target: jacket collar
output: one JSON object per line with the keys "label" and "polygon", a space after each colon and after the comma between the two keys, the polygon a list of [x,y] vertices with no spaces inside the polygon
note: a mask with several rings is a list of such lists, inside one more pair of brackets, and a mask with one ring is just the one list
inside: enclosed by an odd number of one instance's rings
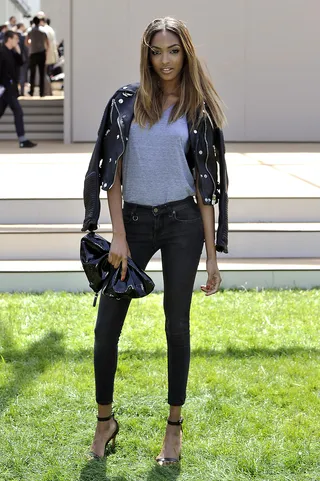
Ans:
{"label": "jacket collar", "polygon": [[[134,108],[135,96],[140,85],[140,82],[129,84],[122,87],[118,90],[115,101],[117,102],[117,108],[120,114],[120,121],[122,126],[125,130],[124,133],[127,138],[129,133],[131,123],[133,119],[134,113]],[[198,136],[198,132],[201,128],[201,125],[197,128],[193,127],[191,122],[189,120],[188,126],[190,137],[191,144],[195,146]]]}

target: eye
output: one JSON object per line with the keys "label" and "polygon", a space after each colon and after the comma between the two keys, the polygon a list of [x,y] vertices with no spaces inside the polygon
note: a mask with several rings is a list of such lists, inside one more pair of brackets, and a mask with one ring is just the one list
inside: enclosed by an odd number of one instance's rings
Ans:
{"label": "eye", "polygon": [[170,53],[175,54],[177,54],[181,51],[178,49],[173,49],[173,51],[172,49]]}
{"label": "eye", "polygon": [[160,54],[160,52],[152,49],[152,51],[151,49],[152,55],[156,55]]}

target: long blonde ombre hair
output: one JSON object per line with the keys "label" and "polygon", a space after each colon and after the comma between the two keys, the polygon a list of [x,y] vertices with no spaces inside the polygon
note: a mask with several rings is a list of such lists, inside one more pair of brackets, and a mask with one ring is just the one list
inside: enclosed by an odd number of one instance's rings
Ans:
{"label": "long blonde ombre hair", "polygon": [[159,84],[159,78],[152,66],[150,58],[151,42],[154,35],[160,31],[167,30],[177,35],[180,39],[184,52],[184,65],[181,73],[180,96],[171,113],[170,122],[174,122],[184,115],[194,126],[198,125],[205,114],[203,107],[205,102],[207,111],[218,127],[222,128],[225,122],[225,117],[222,108],[220,99],[209,76],[205,71],[196,54],[189,31],[183,22],[170,17],[154,19],[146,29],[143,35],[141,46],[140,79],[140,86],[137,93],[134,112],[136,122],[144,128],[147,123],[151,126],[161,119],[163,107],[163,93]]}

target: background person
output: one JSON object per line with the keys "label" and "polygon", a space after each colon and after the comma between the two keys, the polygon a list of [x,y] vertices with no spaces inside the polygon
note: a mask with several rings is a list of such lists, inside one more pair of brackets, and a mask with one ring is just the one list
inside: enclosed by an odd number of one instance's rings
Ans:
{"label": "background person", "polygon": [[19,36],[19,45],[21,52],[22,59],[23,63],[20,68],[19,80],[20,86],[20,96],[24,96],[25,89],[25,85],[28,79],[29,59],[29,50],[25,42],[27,34],[26,33],[26,26],[22,23],[17,23],[17,32]]}
{"label": "background person", "polygon": [[8,25],[8,29],[11,30],[15,30],[17,24],[17,20],[15,16],[11,16],[9,19]]}
{"label": "background person", "polygon": [[4,43],[3,42],[3,39],[5,34],[8,30],[8,26],[5,24],[6,25],[1,25],[0,28],[0,44]]}
{"label": "background person", "polygon": [[28,34],[32,29],[34,25],[33,20],[33,19],[29,21],[29,25],[26,32]]}
{"label": "background person", "polygon": [[40,20],[38,17],[34,17],[33,22],[33,26],[31,30],[28,34],[26,38],[26,44],[29,48],[30,81],[30,91],[29,93],[32,97],[34,94],[35,80],[37,66],[39,71],[40,97],[44,97],[45,93],[44,89],[45,85],[45,72],[46,56],[46,52],[49,46],[47,35],[40,28]]}
{"label": "background person", "polygon": [[48,22],[49,20],[44,17],[40,18],[40,22],[41,30],[45,32],[47,36],[48,40],[48,48],[46,54],[46,59],[47,71],[48,75],[50,75],[54,65],[57,63],[59,57],[58,54],[56,35],[54,30]]}
{"label": "background person", "polygon": [[44,18],[40,18],[40,24],[41,30],[45,32],[47,36],[48,40],[48,48],[46,54],[46,64],[45,87],[45,95],[52,95],[52,88],[51,83],[50,76],[53,70],[54,65],[58,62],[58,52],[55,32],[51,26],[47,23],[47,19],[43,17]]}
{"label": "background person", "polygon": [[19,69],[23,63],[19,45],[19,37],[17,33],[9,30],[4,35],[4,43],[0,48],[0,84],[6,89],[0,99],[0,119],[9,105],[14,115],[16,131],[19,141],[20,148],[31,148],[38,145],[26,139],[24,125],[22,108],[18,100],[18,87]]}

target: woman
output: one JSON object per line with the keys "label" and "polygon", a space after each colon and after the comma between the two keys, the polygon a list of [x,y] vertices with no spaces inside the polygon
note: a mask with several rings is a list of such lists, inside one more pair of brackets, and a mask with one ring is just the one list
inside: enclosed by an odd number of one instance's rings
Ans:
{"label": "woman", "polygon": [[[218,95],[198,60],[187,27],[180,21],[168,17],[154,20],[147,28],[143,36],[141,51],[141,83],[124,87],[118,90],[108,104],[100,126],[98,137],[85,180],[84,196],[86,211],[83,230],[96,230],[100,211],[99,188],[106,189],[113,228],[113,237],[108,261],[116,268],[122,263],[122,279],[126,274],[128,255],[144,270],[155,251],[161,249],[164,283],[164,305],[168,351],[168,402],[170,406],[169,417],[162,449],[156,460],[160,465],[176,463],[180,458],[182,438],[181,408],[185,401],[190,357],[189,313],[194,282],[204,242],[206,246],[208,280],[202,291],[208,296],[217,292],[221,282],[216,256],[216,250],[227,253],[228,228],[227,224],[228,182],[224,153],[224,143],[221,129],[224,119]],[[117,344],[130,301],[118,301],[101,295],[95,334],[94,357],[98,422],[92,448],[93,457],[103,457],[107,443],[115,440],[119,427],[112,414],[113,390],[117,361]],[[219,201],[219,225],[215,247],[214,204]],[[122,210],[122,192],[124,201]]]}

